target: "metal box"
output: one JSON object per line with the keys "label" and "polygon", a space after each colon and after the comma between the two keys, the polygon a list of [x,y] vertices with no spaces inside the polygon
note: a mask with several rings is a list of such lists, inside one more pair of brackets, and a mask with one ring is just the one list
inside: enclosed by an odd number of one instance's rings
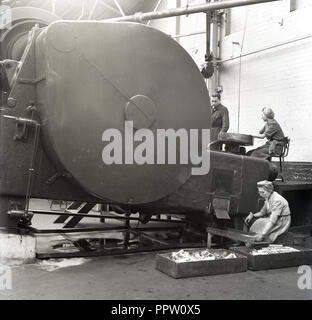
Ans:
{"label": "metal box", "polygon": [[[172,253],[173,252],[168,253],[158,254],[156,256],[156,269],[174,278],[182,278],[200,276],[204,276],[235,273],[243,272],[247,272],[247,258],[243,255],[236,253],[237,258],[222,259],[210,260],[204,260],[185,262],[176,262],[170,258]],[[234,252],[222,249],[209,249],[210,252],[226,252],[229,254]],[[187,252],[198,251],[198,249],[186,249]]]}
{"label": "metal box", "polygon": [[300,251],[295,252],[279,253],[266,254],[264,255],[252,255],[249,248],[243,247],[235,247],[229,248],[233,251],[242,254],[246,256],[248,260],[248,269],[253,270],[263,270],[280,268],[293,267],[303,265],[312,265],[312,249],[308,249],[300,247],[292,246],[291,247]]}

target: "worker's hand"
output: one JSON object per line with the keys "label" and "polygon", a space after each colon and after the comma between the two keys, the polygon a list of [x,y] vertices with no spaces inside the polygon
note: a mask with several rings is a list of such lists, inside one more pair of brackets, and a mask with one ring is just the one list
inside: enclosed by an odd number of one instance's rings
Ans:
{"label": "worker's hand", "polygon": [[249,224],[253,218],[253,214],[251,211],[250,214],[246,217],[245,222],[247,224]]}
{"label": "worker's hand", "polygon": [[264,239],[264,235],[262,234],[256,234],[254,237],[255,241],[259,242],[263,240]]}

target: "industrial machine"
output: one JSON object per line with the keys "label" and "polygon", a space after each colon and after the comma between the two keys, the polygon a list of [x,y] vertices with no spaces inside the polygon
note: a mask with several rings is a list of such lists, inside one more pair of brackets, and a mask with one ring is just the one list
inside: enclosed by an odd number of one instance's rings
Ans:
{"label": "industrial machine", "polygon": [[57,21],[57,18],[38,9],[34,18],[30,17],[28,12],[22,16],[16,11],[12,28],[1,34],[1,116],[0,137],[1,141],[0,162],[0,227],[11,228],[30,223],[29,198],[38,198],[85,202],[93,204],[108,204],[130,214],[139,212],[142,216],[162,213],[171,214],[186,214],[193,223],[202,225],[209,224],[210,217],[227,220],[256,211],[260,205],[256,185],[257,181],[270,178],[274,172],[268,161],[248,157],[235,153],[216,151],[210,151],[210,171],[204,175],[192,175],[192,164],[104,164],[102,156],[104,146],[103,131],[117,128],[125,142],[125,121],[133,121],[134,130],[149,129],[154,132],[158,129],[199,129],[209,129],[210,123],[209,95],[202,75],[190,56],[177,42],[165,34],[148,26],[131,22]]}

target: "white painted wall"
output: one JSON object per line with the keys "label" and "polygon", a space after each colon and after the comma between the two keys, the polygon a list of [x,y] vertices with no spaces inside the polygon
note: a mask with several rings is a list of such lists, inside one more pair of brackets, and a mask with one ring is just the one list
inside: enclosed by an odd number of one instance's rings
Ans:
{"label": "white painted wall", "polygon": [[[229,109],[231,122],[230,131],[244,133],[256,133],[263,125],[260,115],[262,106],[271,106],[275,112],[277,121],[281,124],[285,134],[291,138],[290,152],[287,161],[312,161],[312,101],[312,0],[284,0],[271,3],[261,4],[228,10],[224,13],[230,12],[231,20],[227,13],[223,15],[222,38],[220,44],[222,62],[220,72],[220,83],[223,87],[222,101]],[[198,65],[204,62],[205,46],[205,34],[180,38],[179,42],[189,53]],[[180,34],[186,34],[205,30],[205,13],[180,17]],[[176,35],[176,18],[165,19],[153,21],[151,25],[172,35]],[[168,1],[171,7],[175,7],[175,0],[163,1],[162,9],[166,8]],[[190,0],[189,5],[204,3],[204,0]],[[263,140],[257,140],[257,145],[263,144]],[[186,0],[182,0],[182,6],[186,5]],[[239,45],[231,43],[239,41]],[[242,52],[241,64],[239,57]],[[239,80],[239,70],[241,75]]]}
{"label": "white painted wall", "polygon": [[[220,76],[220,84],[224,87],[223,98],[225,105],[229,106],[231,119],[231,131],[245,133],[256,133],[261,127],[260,112],[262,106],[271,106],[275,112],[277,121],[281,124],[285,134],[291,138],[291,146],[287,161],[312,161],[312,155],[310,151],[312,144],[312,62],[311,58],[312,50],[312,1],[306,0],[297,1],[297,10],[291,11],[290,0],[258,5],[237,9],[232,15],[241,15],[244,23],[240,31],[232,33],[222,38],[221,47],[221,59],[225,60],[222,64]],[[241,58],[240,95],[239,99],[239,77],[240,61],[239,56],[242,47],[242,55],[254,53]],[[240,46],[235,45],[231,42],[239,42]],[[262,144],[262,140],[258,140],[258,145]],[[247,25],[244,31],[245,20]]]}

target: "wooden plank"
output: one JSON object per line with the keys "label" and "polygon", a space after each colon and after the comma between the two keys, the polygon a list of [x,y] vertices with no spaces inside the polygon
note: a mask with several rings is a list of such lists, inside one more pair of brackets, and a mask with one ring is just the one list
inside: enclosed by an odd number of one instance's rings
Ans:
{"label": "wooden plank", "polygon": [[263,241],[259,242],[255,241],[254,237],[255,233],[249,233],[234,229],[228,228],[221,229],[212,227],[207,227],[206,229],[207,233],[214,235],[218,235],[219,236],[228,238],[235,241],[238,241],[246,243],[254,244],[258,246],[265,245],[269,244],[268,243],[267,241]]}

